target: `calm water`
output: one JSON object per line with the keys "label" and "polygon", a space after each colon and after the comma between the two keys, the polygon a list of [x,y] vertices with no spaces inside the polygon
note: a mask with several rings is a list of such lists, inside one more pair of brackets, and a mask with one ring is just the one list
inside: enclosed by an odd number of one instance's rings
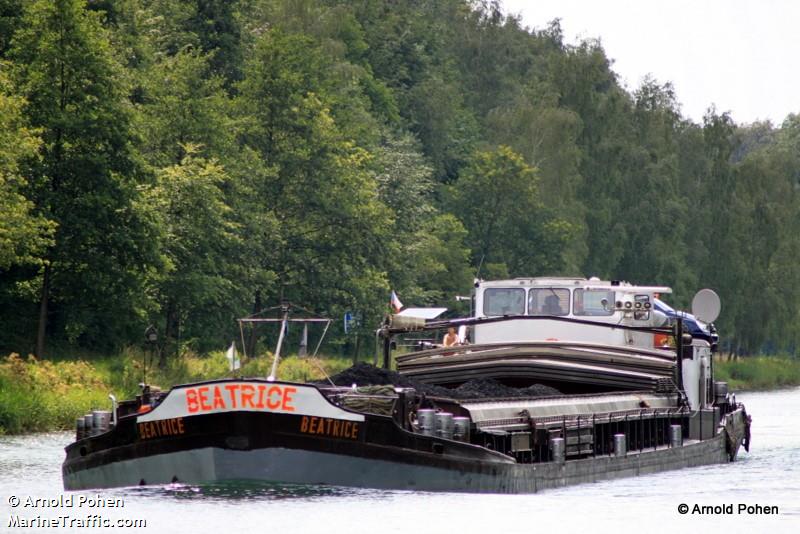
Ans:
{"label": "calm water", "polygon": [[[619,532],[686,532],[705,528],[704,532],[759,533],[800,532],[800,389],[777,392],[740,394],[737,400],[744,401],[753,419],[753,445],[749,454],[741,450],[737,463],[698,468],[622,480],[577,486],[531,495],[474,495],[365,490],[331,487],[277,486],[176,486],[63,493],[60,471],[64,448],[72,434],[58,433],[0,438],[0,532],[28,532],[40,530],[8,526],[12,514],[31,519],[65,516],[82,519],[94,513],[108,519],[145,519],[146,528],[47,528],[47,532],[101,532],[106,531],[196,533],[303,533],[307,532],[358,533],[450,533]],[[97,496],[108,498],[122,497],[123,509],[11,508],[9,498],[56,498],[63,496]],[[734,515],[680,515],[677,510],[682,502],[690,506],[733,504]],[[779,516],[736,514],[737,504],[779,506]]]}

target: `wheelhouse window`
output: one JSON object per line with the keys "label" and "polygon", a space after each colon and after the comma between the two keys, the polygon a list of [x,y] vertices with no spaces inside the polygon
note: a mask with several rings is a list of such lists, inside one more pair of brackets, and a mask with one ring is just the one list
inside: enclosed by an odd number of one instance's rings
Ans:
{"label": "wheelhouse window", "polygon": [[483,313],[487,316],[522,315],[525,313],[525,290],[521,288],[489,288],[484,291],[483,298]]}
{"label": "wheelhouse window", "polygon": [[535,288],[530,291],[528,301],[528,313],[531,315],[544,315],[563,316],[569,314],[570,304],[570,290],[562,288],[558,289],[554,288]]}
{"label": "wheelhouse window", "polygon": [[573,310],[573,315],[588,316],[609,316],[614,314],[615,293],[612,291],[579,289],[575,289],[574,293]]}

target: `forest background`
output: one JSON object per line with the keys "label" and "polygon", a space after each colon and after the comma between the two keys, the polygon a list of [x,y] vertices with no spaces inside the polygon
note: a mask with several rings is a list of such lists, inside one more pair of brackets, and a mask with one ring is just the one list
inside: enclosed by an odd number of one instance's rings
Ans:
{"label": "forest background", "polygon": [[682,116],[672,84],[649,78],[633,91],[622,86],[599,41],[566,44],[557,20],[544,29],[528,30],[493,2],[454,0],[0,0],[0,350],[44,357],[78,350],[108,354],[144,344],[143,332],[150,323],[159,330],[159,352],[167,359],[188,350],[198,353],[224,348],[240,336],[236,319],[288,299],[337,320],[327,352],[353,353],[355,336],[343,333],[338,321],[348,310],[361,319],[355,333],[369,341],[395,290],[406,305],[442,305],[465,313],[455,296],[469,294],[473,278],[576,275],[673,286],[672,305],[684,308],[699,287],[714,287],[724,302],[718,325],[724,350],[739,354],[795,352],[799,340],[800,245],[800,115],[790,114],[782,124],[737,124],[730,114],[710,108],[700,125]]}

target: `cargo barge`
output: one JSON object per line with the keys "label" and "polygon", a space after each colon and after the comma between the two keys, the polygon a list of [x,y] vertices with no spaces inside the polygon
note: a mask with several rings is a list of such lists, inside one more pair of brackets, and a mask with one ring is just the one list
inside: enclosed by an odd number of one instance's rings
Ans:
{"label": "cargo barge", "polygon": [[[658,297],[670,289],[582,279],[477,280],[471,317],[442,320],[423,310],[408,310],[388,318],[376,332],[387,368],[393,359],[405,384],[355,384],[345,386],[283,382],[274,378],[227,379],[180,385],[162,393],[144,388],[138,399],[114,404],[110,413],[99,411],[78,429],[77,441],[67,446],[63,470],[64,487],[69,490],[157,484],[255,481],[410,490],[506,493],[527,493],[555,487],[733,461],[742,445],[748,448],[750,418],[722,383],[713,381],[712,356],[717,344],[713,298],[696,298],[699,318],[670,309]],[[475,379],[490,380],[526,393],[534,383],[559,390],[557,395],[456,399],[458,387]],[[418,350],[393,357],[392,349],[400,339],[414,344]],[[439,331],[458,330],[458,343],[440,346]]]}

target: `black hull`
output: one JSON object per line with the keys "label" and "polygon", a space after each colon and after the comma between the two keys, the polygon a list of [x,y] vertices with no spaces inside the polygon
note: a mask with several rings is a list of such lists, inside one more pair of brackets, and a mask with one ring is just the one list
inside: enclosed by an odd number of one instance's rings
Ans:
{"label": "black hull", "polygon": [[479,462],[433,461],[420,455],[408,462],[349,456],[298,449],[275,448],[244,451],[211,448],[199,449],[110,464],[65,475],[65,488],[71,490],[127,486],[176,482],[195,484],[223,482],[252,481],[332,485],[383,489],[488,493],[531,493],[552,488],[655,473],[665,471],[727,462],[729,457],[723,436],[709,440],[688,444],[678,448],[633,453],[623,458],[605,456],[561,463],[496,465]]}
{"label": "black hull", "polygon": [[702,465],[726,462],[734,457],[741,441],[744,418],[740,409],[725,416],[730,430],[721,427],[714,436],[703,441],[685,441],[683,446],[673,448],[662,446],[618,457],[608,455],[556,462],[518,463],[510,457],[477,445],[414,433],[403,429],[391,417],[358,413],[362,421],[344,421],[310,415],[248,411],[227,411],[145,422],[135,415],[123,417],[111,431],[76,442],[67,447],[67,457],[63,465],[64,486],[66,490],[160,484],[176,482],[196,484],[244,480],[411,490],[508,493],[530,493],[543,489]]}

